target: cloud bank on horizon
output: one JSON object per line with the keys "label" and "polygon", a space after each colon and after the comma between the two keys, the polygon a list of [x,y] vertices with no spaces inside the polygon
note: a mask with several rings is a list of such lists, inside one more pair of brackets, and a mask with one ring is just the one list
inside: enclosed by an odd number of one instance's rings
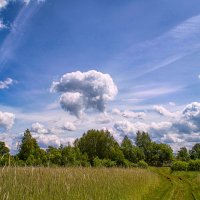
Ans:
{"label": "cloud bank on horizon", "polygon": [[119,142],[127,134],[133,141],[137,131],[148,131],[153,139],[158,142],[168,143],[176,150],[181,146],[191,147],[195,143],[200,142],[200,72],[199,68],[200,58],[200,41],[199,37],[200,31],[200,2],[183,0],[176,0],[172,2],[159,2],[155,1],[147,2],[120,2],[114,5],[109,2],[104,3],[95,1],[86,0],[83,5],[81,1],[77,3],[63,0],[59,2],[44,0],[0,0],[0,138],[15,152],[24,130],[29,128],[42,147],[71,143],[89,129],[108,129]]}

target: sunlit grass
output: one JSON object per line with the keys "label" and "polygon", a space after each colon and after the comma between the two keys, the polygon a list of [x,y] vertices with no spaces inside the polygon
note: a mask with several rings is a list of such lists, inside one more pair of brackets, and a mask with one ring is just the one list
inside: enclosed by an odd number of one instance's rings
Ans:
{"label": "sunlit grass", "polygon": [[53,200],[73,200],[71,199],[80,200],[111,200],[109,199],[118,200],[134,199],[138,200],[140,199],[151,190],[159,185],[160,179],[158,175],[148,170],[136,169],[128,169],[114,168],[110,169],[98,168],[18,168],[0,168],[0,199],[23,200],[46,200],[44,199]]}

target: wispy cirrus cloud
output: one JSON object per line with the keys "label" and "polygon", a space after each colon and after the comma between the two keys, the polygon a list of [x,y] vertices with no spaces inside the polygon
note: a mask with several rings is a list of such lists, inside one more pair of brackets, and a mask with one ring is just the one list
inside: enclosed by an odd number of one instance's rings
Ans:
{"label": "wispy cirrus cloud", "polygon": [[[31,3],[29,2],[33,1],[37,1],[38,3],[46,1],[44,0],[24,0],[21,2],[24,2],[24,5],[18,14],[11,26],[10,28],[9,26],[10,31],[9,33],[4,40],[1,46],[0,47],[0,71],[3,69],[4,65],[5,62],[12,57],[14,52],[18,46],[22,43],[22,40],[24,35],[24,31],[29,20],[35,13],[36,12],[38,7],[37,4]],[[3,8],[4,8],[9,4],[10,0],[0,0],[0,9]],[[5,28],[6,25],[0,22],[0,27]]]}
{"label": "wispy cirrus cloud", "polygon": [[20,41],[23,36],[23,30],[25,26],[27,21],[29,18],[33,13],[35,9],[34,5],[30,5],[32,6],[27,6],[23,7],[14,21],[12,26],[10,30],[10,32],[4,40],[1,46],[0,47],[0,71],[1,71],[4,65],[3,64],[12,56],[14,49],[18,48],[17,47],[20,43]]}
{"label": "wispy cirrus cloud", "polygon": [[[126,81],[128,82],[131,80],[137,79],[150,73],[158,70],[168,66],[182,59],[186,56],[190,55],[196,52],[200,49],[200,40],[199,36],[200,32],[200,15],[196,15],[186,20],[172,28],[166,32],[162,35],[151,40],[144,41],[138,44],[134,44],[130,45],[130,47],[119,54],[110,61],[105,66],[109,65],[114,66],[112,74],[114,74],[117,68],[120,69],[123,65],[123,71],[119,73],[121,77],[126,75]],[[130,76],[126,74],[128,69]]]}
{"label": "wispy cirrus cloud", "polygon": [[178,87],[173,88],[171,87],[157,87],[159,88],[154,88],[141,91],[136,92],[135,91],[134,96],[142,98],[150,98],[158,96],[172,93],[180,90],[182,88]]}
{"label": "wispy cirrus cloud", "polygon": [[[0,0],[0,10],[4,8],[12,1],[14,0]],[[27,5],[32,1],[37,1],[39,3],[47,1],[45,0],[15,0],[18,2],[23,2]]]}

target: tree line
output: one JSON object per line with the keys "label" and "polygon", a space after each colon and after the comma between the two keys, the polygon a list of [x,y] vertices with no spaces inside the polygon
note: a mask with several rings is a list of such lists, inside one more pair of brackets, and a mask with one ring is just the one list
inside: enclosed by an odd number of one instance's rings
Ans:
{"label": "tree line", "polygon": [[89,130],[85,133],[80,138],[76,139],[73,145],[68,144],[67,146],[60,145],[58,148],[50,146],[46,149],[42,149],[38,144],[36,139],[32,137],[30,130],[27,129],[24,133],[16,155],[10,155],[10,151],[4,142],[0,142],[0,165],[3,166],[7,165],[12,166],[77,166],[112,167],[116,166],[125,167],[136,167],[136,166],[145,168],[149,165],[158,167],[165,166],[171,166],[173,161],[186,162],[200,159],[200,144],[195,144],[189,152],[184,146],[179,151],[175,157],[172,149],[169,145],[152,141],[149,134],[145,132],[138,131],[135,140],[135,145],[126,135],[121,144],[117,142],[108,130]]}

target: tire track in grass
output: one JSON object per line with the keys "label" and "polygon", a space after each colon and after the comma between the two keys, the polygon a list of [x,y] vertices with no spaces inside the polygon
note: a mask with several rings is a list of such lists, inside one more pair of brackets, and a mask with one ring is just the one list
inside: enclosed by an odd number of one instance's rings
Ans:
{"label": "tire track in grass", "polygon": [[159,175],[160,175],[161,179],[162,179],[160,187],[156,189],[150,194],[149,194],[143,199],[148,200],[157,200],[155,199],[164,200],[195,200],[197,199],[193,191],[191,183],[187,182],[189,181],[179,176],[173,175],[168,168],[162,168],[158,169],[152,168],[153,171]]}

